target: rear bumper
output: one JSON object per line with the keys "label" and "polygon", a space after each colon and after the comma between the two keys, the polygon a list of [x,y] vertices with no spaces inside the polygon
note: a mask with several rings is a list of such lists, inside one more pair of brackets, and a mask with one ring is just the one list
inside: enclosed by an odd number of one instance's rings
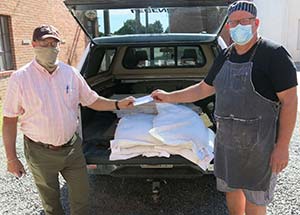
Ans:
{"label": "rear bumper", "polygon": [[123,165],[111,164],[113,165],[105,164],[88,164],[87,166],[89,174],[108,175],[115,177],[120,177],[143,178],[191,178],[200,177],[209,174],[213,174],[213,170],[208,170],[204,171],[195,165],[178,165],[170,164],[166,165],[166,164],[151,165],[135,164],[137,165],[131,164]]}
{"label": "rear bumper", "polygon": [[94,147],[90,148],[89,149],[85,148],[84,152],[87,164],[88,172],[90,174],[108,175],[116,177],[132,177],[139,178],[137,177],[148,178],[187,178],[200,177],[206,174],[213,174],[213,165],[212,163],[206,171],[203,170],[198,166],[186,159],[182,157],[177,155],[173,155],[168,158],[157,157],[153,157],[147,158],[148,157],[139,156],[134,158],[123,160],[109,161],[110,150],[105,150]]}

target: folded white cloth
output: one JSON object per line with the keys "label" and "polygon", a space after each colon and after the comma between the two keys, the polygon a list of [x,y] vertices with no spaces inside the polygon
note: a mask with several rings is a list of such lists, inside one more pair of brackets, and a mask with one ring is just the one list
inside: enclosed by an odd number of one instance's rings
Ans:
{"label": "folded white cloth", "polygon": [[[150,130],[150,134],[162,142],[167,145],[174,145],[178,146],[185,145],[190,142],[191,146],[190,149],[193,153],[188,153],[188,152],[184,150],[180,150],[176,152],[166,151],[172,154],[178,154],[186,158],[200,166],[201,168],[206,169],[213,158],[213,145],[215,134],[211,130],[207,128],[202,120],[199,115],[186,106],[162,103],[157,104],[158,115],[154,118],[153,123],[153,128]],[[196,156],[195,158],[192,154]]]}
{"label": "folded white cloth", "polygon": [[149,131],[153,126],[153,119],[156,115],[140,113],[126,115],[120,119],[115,134],[114,140],[111,140],[110,143],[111,151],[110,160],[116,160],[127,159],[141,155],[148,157],[154,156],[165,157],[169,157],[170,154],[162,150],[156,150],[154,146],[160,145],[164,144],[158,140],[151,135]]}
{"label": "folded white cloth", "polygon": [[[162,144],[161,142],[152,136],[149,132],[149,130],[153,128],[153,120],[155,116],[156,115],[140,113],[135,113],[137,114],[133,114],[127,115],[125,116],[120,119],[115,133],[115,138],[116,140],[123,139],[132,140],[132,142],[128,140],[129,147],[133,144],[135,144],[135,141],[141,141],[145,143],[153,145],[156,144]],[[125,144],[124,140],[122,144],[125,148]]]}
{"label": "folded white cloth", "polygon": [[182,105],[166,104],[160,103],[155,105],[159,115],[156,115],[139,113],[132,115],[126,115],[120,120],[115,133],[115,139],[111,141],[111,151],[110,160],[126,159],[141,155],[149,157],[153,156],[168,157],[172,154],[182,156],[206,170],[210,162],[213,158],[213,143],[215,135],[211,130],[206,127],[199,115],[189,108]]}

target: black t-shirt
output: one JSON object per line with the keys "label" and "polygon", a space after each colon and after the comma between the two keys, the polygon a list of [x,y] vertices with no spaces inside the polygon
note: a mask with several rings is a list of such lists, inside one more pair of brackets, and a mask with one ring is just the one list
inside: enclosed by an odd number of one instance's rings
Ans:
{"label": "black t-shirt", "polygon": [[[277,93],[293,87],[297,86],[297,81],[296,68],[289,54],[285,49],[285,48],[269,40],[263,39],[257,48],[255,55],[253,59],[252,80],[255,89],[258,93],[264,97],[274,101],[278,101]],[[228,49],[224,49],[215,60],[207,76],[204,81],[209,85],[213,87],[213,82],[216,76],[220,70],[227,57]],[[241,63],[248,62],[254,49],[256,45],[254,45],[248,52],[242,55],[238,55],[234,47],[229,58],[230,61],[236,63]]]}

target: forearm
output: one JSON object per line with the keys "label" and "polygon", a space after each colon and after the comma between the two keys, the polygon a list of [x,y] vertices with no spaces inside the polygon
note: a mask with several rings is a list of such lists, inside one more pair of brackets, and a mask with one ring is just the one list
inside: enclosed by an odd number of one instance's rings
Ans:
{"label": "forearm", "polygon": [[281,144],[279,145],[283,147],[288,147],[295,125],[297,114],[297,96],[295,96],[295,97],[289,100],[290,101],[283,102],[281,108],[279,118],[279,128],[278,133],[277,144]]}
{"label": "forearm", "polygon": [[17,118],[11,118],[3,117],[3,126],[2,130],[3,136],[3,142],[5,147],[6,155],[8,161],[13,160],[17,158],[16,149],[16,145],[17,127]]}
{"label": "forearm", "polygon": [[118,100],[115,100],[109,99],[99,96],[97,100],[92,104],[88,106],[89,108],[99,111],[104,111],[115,110],[116,108],[115,102]]}
{"label": "forearm", "polygon": [[215,93],[214,88],[208,85],[203,81],[199,82],[201,83],[196,84],[181,90],[171,92],[168,99],[170,103],[178,102],[179,103],[185,103],[197,101],[201,99],[203,99]]}

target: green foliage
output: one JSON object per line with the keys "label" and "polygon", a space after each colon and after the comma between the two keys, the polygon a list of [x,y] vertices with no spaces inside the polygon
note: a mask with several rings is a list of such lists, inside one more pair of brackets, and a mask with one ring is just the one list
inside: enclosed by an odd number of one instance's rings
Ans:
{"label": "green foliage", "polygon": [[118,35],[133,34],[153,33],[161,33],[163,32],[163,28],[161,23],[159,22],[161,21],[156,21],[152,24],[149,24],[147,30],[145,26],[144,26],[139,22],[135,20],[130,19],[126,21],[120,29],[114,32],[114,34]]}
{"label": "green foliage", "polygon": [[121,28],[115,32],[113,33],[119,35],[130,34],[141,33],[145,31],[143,28],[143,26],[138,22],[135,21],[137,20],[127,20]]}
{"label": "green foliage", "polygon": [[97,37],[101,37],[105,35],[104,34],[103,32],[99,32],[99,36],[98,34]]}
{"label": "green foliage", "polygon": [[159,22],[161,21],[156,21],[152,24],[149,24],[148,28],[147,33],[161,33],[163,32],[163,28],[161,23]]}

